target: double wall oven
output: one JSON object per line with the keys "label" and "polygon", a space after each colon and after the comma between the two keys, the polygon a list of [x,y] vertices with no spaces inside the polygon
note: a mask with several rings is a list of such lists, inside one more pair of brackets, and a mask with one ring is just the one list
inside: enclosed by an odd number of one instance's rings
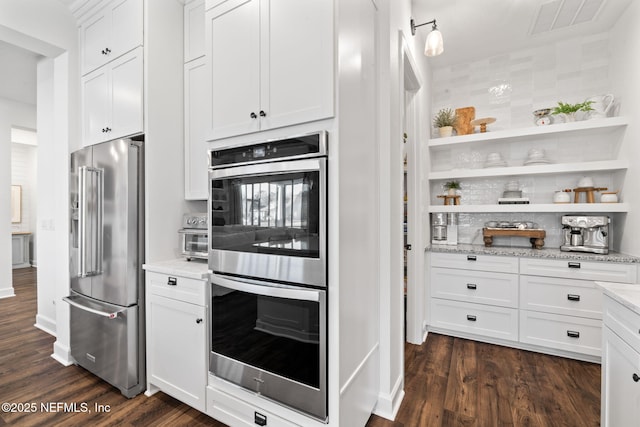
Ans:
{"label": "double wall oven", "polygon": [[327,421],[327,135],[324,131],[290,138],[210,151],[209,238],[209,267],[212,272],[211,309],[211,341],[210,370],[214,375],[321,420]]}

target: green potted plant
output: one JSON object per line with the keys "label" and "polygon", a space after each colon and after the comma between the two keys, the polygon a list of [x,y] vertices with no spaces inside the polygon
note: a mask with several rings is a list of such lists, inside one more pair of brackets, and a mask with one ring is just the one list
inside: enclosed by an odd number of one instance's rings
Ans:
{"label": "green potted plant", "polygon": [[441,137],[451,136],[454,125],[455,126],[457,119],[455,112],[450,108],[443,108],[438,111],[433,120],[434,127],[438,128]]}
{"label": "green potted plant", "polygon": [[460,182],[458,181],[453,180],[451,181],[447,181],[444,185],[445,190],[447,190],[448,195],[453,196],[457,194],[457,190],[461,190]]}
{"label": "green potted plant", "polygon": [[585,112],[593,111],[591,105],[595,101],[583,101],[585,102],[575,104],[571,104],[560,102],[559,101],[557,106],[553,109],[552,114],[557,115],[563,114],[566,122],[572,122],[576,120],[576,113],[580,111]]}

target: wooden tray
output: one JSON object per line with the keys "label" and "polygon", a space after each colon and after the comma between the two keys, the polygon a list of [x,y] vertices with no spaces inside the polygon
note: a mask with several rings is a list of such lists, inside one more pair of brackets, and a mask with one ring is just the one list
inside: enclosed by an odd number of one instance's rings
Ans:
{"label": "wooden tray", "polygon": [[486,247],[491,247],[493,243],[493,237],[498,236],[510,236],[529,237],[533,249],[540,249],[543,247],[546,234],[545,230],[541,229],[527,229],[523,230],[519,229],[489,228],[483,228],[483,233],[484,243]]}

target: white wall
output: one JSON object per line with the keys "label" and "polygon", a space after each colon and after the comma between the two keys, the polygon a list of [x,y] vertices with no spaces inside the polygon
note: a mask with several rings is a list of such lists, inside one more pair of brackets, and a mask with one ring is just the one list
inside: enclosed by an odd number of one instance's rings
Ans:
{"label": "white wall", "polygon": [[616,218],[620,224],[617,235],[622,239],[620,251],[640,257],[640,242],[637,238],[640,234],[640,166],[638,162],[640,158],[640,102],[639,96],[640,92],[640,58],[637,54],[640,50],[640,2],[633,1],[612,30],[608,48],[611,52],[611,79],[613,83],[613,92],[620,101],[620,114],[629,117],[630,122],[627,128],[620,157],[630,159],[631,168],[626,173],[625,182],[622,192],[625,201],[631,205],[630,211],[625,215],[620,215]]}
{"label": "white wall", "polygon": [[[379,201],[380,247],[378,269],[380,284],[380,389],[375,414],[392,419],[399,408],[403,395],[404,358],[403,241],[403,150],[402,143],[403,121],[403,96],[404,88],[402,71],[401,33],[413,58],[417,61],[420,75],[425,85],[418,95],[419,99],[417,103],[419,110],[430,104],[426,101],[429,71],[427,62],[423,60],[421,39],[411,35],[409,21],[412,14],[411,1],[386,0],[377,2],[381,11],[378,29],[379,43],[380,90],[379,97],[379,169],[378,173]],[[423,131],[421,127],[415,140],[416,144],[424,140]],[[415,194],[409,196],[420,202],[422,196]],[[422,256],[415,256],[420,268],[422,261]],[[421,248],[414,248],[421,255]]]}
{"label": "white wall", "polygon": [[35,111],[33,106],[0,98],[0,201],[4,201],[0,205],[0,298],[14,295],[12,281],[11,222],[10,196],[11,176],[11,154],[12,150],[11,137],[11,127],[15,126],[31,128],[35,128]]}

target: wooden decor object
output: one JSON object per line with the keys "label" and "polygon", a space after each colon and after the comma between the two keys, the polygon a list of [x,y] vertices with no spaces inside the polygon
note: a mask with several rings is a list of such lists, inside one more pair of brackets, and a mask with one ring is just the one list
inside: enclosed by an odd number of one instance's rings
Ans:
{"label": "wooden decor object", "polygon": [[465,135],[473,133],[473,127],[470,122],[475,119],[475,107],[465,107],[463,108],[459,108],[455,110],[456,112],[457,119],[455,127],[457,135]]}
{"label": "wooden decor object", "polygon": [[471,121],[471,125],[474,126],[480,126],[480,132],[482,133],[486,132],[486,128],[487,124],[495,123],[496,119],[497,118],[490,117],[486,117],[488,118],[481,118]]}
{"label": "wooden decor object", "polygon": [[580,194],[586,194],[586,203],[595,203],[595,198],[594,191],[606,191],[608,188],[585,187],[573,188],[574,194],[574,203],[580,203]]}
{"label": "wooden decor object", "polygon": [[524,229],[526,230],[515,229],[483,228],[483,239],[486,247],[491,247],[493,242],[493,237],[498,236],[512,236],[529,237],[533,249],[540,249],[543,247],[546,234],[545,230],[539,229]]}
{"label": "wooden decor object", "polygon": [[439,195],[436,197],[445,199],[444,200],[444,205],[449,205],[451,204],[456,205],[460,205],[460,200],[461,196],[460,195],[456,195],[450,196],[452,195]]}

